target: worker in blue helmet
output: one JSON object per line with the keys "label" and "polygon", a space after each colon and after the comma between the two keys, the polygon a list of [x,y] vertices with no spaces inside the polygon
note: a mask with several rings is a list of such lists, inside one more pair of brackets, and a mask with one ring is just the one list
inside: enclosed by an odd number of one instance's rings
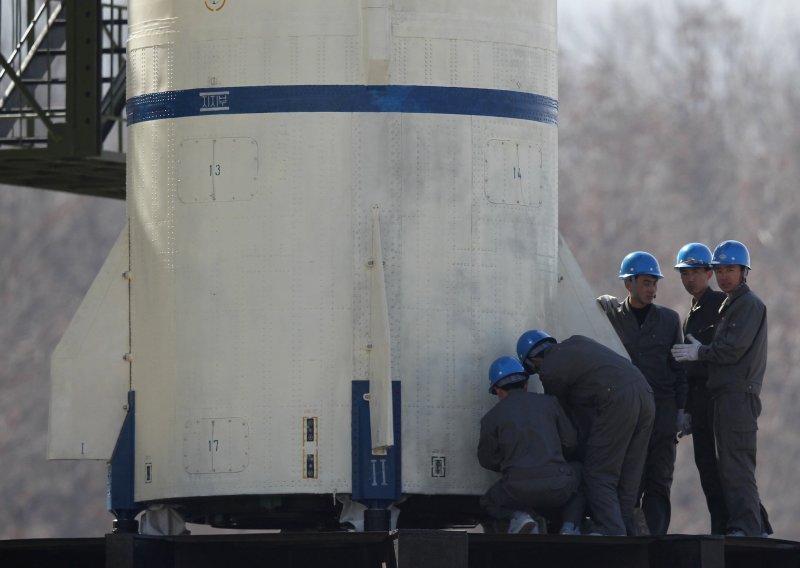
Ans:
{"label": "worker in blue helmet", "polygon": [[480,424],[480,437],[477,452],[478,460],[484,468],[501,473],[502,477],[482,496],[481,503],[496,525],[508,523],[508,533],[545,533],[547,528],[533,518],[560,520],[562,534],[573,534],[583,514],[585,501],[581,490],[581,471],[579,462],[568,463],[563,452],[568,452],[576,445],[576,432],[556,399],[547,395],[527,392],[528,375],[515,357],[505,356],[493,361],[489,371],[489,392],[498,396],[498,402],[482,418]]}
{"label": "worker in blue helmet", "polygon": [[556,397],[570,415],[582,417],[583,430],[579,433],[586,450],[583,460],[584,487],[591,516],[594,522],[592,533],[606,535],[638,535],[633,515],[655,412],[652,390],[640,371],[625,358],[590,338],[575,335],[559,343],[547,333],[540,330],[529,330],[522,334],[517,343],[518,356],[529,374],[538,373],[545,392]]}
{"label": "worker in blue helmet", "polygon": [[726,533],[731,536],[764,536],[772,533],[766,513],[761,505],[755,476],[757,420],[761,411],[760,393],[767,362],[767,313],[765,305],[750,289],[746,282],[750,266],[750,255],[746,246],[739,241],[727,240],[719,244],[714,250],[711,261],[718,286],[726,296],[720,307],[718,320],[711,339],[699,338],[693,334],[687,335],[688,343],[676,342],[671,351],[677,361],[705,363],[708,370],[707,388],[713,400],[713,423],[719,475],[728,515]]}
{"label": "worker in blue helmet", "polygon": [[625,256],[620,267],[619,275],[629,295],[622,301],[611,295],[599,296],[598,302],[616,331],[633,363],[643,374],[654,391],[656,410],[656,416],[649,444],[640,494],[640,504],[650,535],[666,535],[671,517],[670,495],[676,456],[676,434],[688,424],[685,411],[687,388],[685,371],[671,356],[671,346],[683,341],[680,319],[675,311],[654,303],[659,280],[663,278],[658,262],[652,254],[642,251],[635,251]]}
{"label": "worker in blue helmet", "polygon": [[[712,418],[712,400],[707,388],[708,370],[705,364],[697,362],[685,362],[684,366],[687,375],[688,389],[686,408],[686,422],[679,426],[679,436],[693,434],[693,454],[710,515],[712,534],[725,534],[727,524],[727,513],[718,470]],[[713,289],[710,282],[713,275],[711,250],[704,243],[692,242],[683,246],[678,252],[674,269],[679,271],[682,284],[691,298],[691,305],[682,327],[684,336],[692,335],[704,344],[709,344],[719,319],[719,309],[726,296],[724,292]]]}

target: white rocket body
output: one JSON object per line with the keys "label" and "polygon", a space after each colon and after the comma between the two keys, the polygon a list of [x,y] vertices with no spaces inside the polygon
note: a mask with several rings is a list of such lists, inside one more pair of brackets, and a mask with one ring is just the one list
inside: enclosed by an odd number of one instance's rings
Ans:
{"label": "white rocket body", "polygon": [[[514,353],[516,339],[525,329],[543,328],[560,338],[580,331],[622,350],[559,236],[557,225],[557,48],[555,0],[197,0],[130,0],[128,55],[128,226],[94,287],[69,330],[54,356],[50,456],[56,458],[108,459],[121,422],[128,388],[136,393],[135,498],[144,503],[249,495],[343,494],[352,491],[352,382],[369,381],[372,442],[377,456],[401,438],[403,495],[481,495],[496,478],[475,460],[479,419],[496,400],[488,392],[487,368],[496,357]],[[394,432],[390,380],[401,383],[400,432]],[[100,417],[80,410],[91,403],[106,409]]]}

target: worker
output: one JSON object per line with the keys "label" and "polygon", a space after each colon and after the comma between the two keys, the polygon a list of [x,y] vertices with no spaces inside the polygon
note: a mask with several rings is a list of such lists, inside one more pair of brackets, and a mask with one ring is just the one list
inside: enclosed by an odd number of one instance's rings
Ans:
{"label": "worker", "polygon": [[719,310],[720,317],[710,341],[706,344],[692,334],[687,336],[688,343],[676,343],[671,350],[677,361],[702,362],[707,365],[708,373],[707,389],[713,400],[713,424],[720,480],[728,515],[726,534],[730,536],[767,536],[771,531],[766,513],[761,507],[755,475],[756,464],[757,420],[761,412],[760,392],[766,367],[767,351],[767,313],[765,305],[749,288],[746,281],[750,268],[750,255],[745,245],[736,240],[726,240],[715,248],[711,262],[719,288],[727,295]]}
{"label": "worker", "polygon": [[583,461],[583,476],[587,502],[594,524],[591,533],[605,535],[638,535],[634,519],[634,506],[642,475],[647,447],[655,415],[653,392],[640,371],[625,358],[590,338],[577,335],[558,343],[555,338],[540,330],[529,330],[522,334],[517,343],[517,353],[527,373],[538,374],[546,394],[554,395],[566,409],[579,409],[586,420],[585,441],[586,451]]}
{"label": "worker", "polygon": [[585,506],[585,500],[580,490],[581,478],[580,464],[576,462],[568,463],[563,455],[576,445],[576,432],[555,397],[527,392],[528,376],[519,361],[513,357],[505,356],[493,361],[489,371],[489,393],[497,395],[498,403],[482,417],[480,424],[480,436],[477,454],[480,464],[485,468],[502,474],[501,479],[491,486],[480,502],[494,520],[509,522],[508,533],[546,533],[546,526],[540,526],[531,514],[554,517],[560,512],[563,519],[561,534],[576,534]]}
{"label": "worker", "polygon": [[[686,410],[688,416],[687,423],[678,436],[693,434],[693,449],[695,462],[711,519],[711,533],[722,535],[726,532],[727,514],[718,471],[713,428],[713,406],[707,387],[708,373],[707,364],[699,362],[685,362],[684,366],[687,375],[688,391]],[[704,243],[693,242],[685,245],[678,251],[675,267],[679,272],[682,284],[692,298],[690,310],[683,323],[684,336],[691,335],[705,345],[711,342],[719,316],[719,309],[726,296],[724,292],[713,289],[709,282],[714,273],[711,267],[712,252]]]}
{"label": "worker", "polygon": [[674,310],[654,304],[658,283],[662,276],[658,262],[652,254],[637,250],[625,256],[620,267],[619,278],[623,280],[628,296],[623,302],[610,295],[599,296],[598,301],[616,331],[633,363],[643,374],[654,391],[656,412],[655,420],[648,447],[641,487],[639,494],[641,507],[650,535],[663,535],[667,533],[671,516],[670,494],[676,456],[677,432],[689,428],[685,410],[687,388],[685,372],[672,357],[670,351],[672,345],[683,341],[679,315]]}

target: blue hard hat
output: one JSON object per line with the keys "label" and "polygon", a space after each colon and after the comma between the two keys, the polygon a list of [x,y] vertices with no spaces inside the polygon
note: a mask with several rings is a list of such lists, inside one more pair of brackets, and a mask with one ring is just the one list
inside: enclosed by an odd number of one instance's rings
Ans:
{"label": "blue hard hat", "polygon": [[517,345],[517,353],[520,361],[524,361],[528,357],[537,355],[549,345],[557,343],[556,339],[551,336],[547,333],[541,330],[529,330],[523,333],[518,340]]}
{"label": "blue hard hat", "polygon": [[528,376],[519,360],[510,356],[504,356],[495,360],[490,367],[489,372],[489,383],[490,381],[489,393],[496,394],[495,387],[522,381],[528,379]]}
{"label": "blue hard hat", "polygon": [[623,260],[620,267],[619,278],[623,279],[634,276],[643,275],[649,275],[654,276],[658,279],[663,278],[658,262],[652,254],[642,251],[636,251],[628,254]]}
{"label": "blue hard hat", "polygon": [[740,265],[750,269],[750,256],[747,247],[741,242],[733,240],[726,240],[721,243],[715,248],[711,262],[711,266],[724,265]]}
{"label": "blue hard hat", "polygon": [[685,245],[679,250],[675,266],[676,269],[687,268],[709,267],[712,260],[712,255],[711,251],[704,243],[694,242]]}

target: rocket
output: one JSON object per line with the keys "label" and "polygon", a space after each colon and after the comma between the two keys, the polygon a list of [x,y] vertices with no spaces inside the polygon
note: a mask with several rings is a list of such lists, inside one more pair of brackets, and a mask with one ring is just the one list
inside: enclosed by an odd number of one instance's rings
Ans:
{"label": "rocket", "polygon": [[486,372],[493,358],[513,352],[518,335],[529,328],[543,328],[559,339],[580,332],[624,352],[558,230],[557,63],[556,0],[130,0],[127,77],[127,224],[52,357],[49,458],[106,460],[110,463],[109,509],[126,518],[153,504],[169,504],[189,521],[240,527],[332,526],[343,498],[380,512],[395,504],[406,525],[444,526],[474,521],[477,501],[497,476],[481,468],[475,457],[481,416],[495,401],[486,392]]}

